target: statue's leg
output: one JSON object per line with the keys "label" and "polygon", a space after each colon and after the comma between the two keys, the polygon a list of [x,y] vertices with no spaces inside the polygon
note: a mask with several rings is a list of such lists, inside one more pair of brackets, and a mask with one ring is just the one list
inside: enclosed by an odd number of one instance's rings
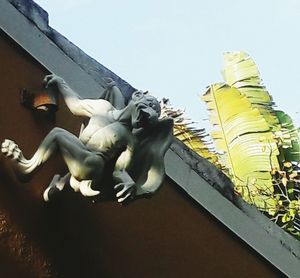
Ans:
{"label": "statue's leg", "polygon": [[[57,193],[62,190],[66,182],[70,181],[70,184],[73,188],[74,182],[79,185],[79,191],[85,196],[89,197],[98,195],[101,192],[92,189],[92,185],[97,183],[101,180],[103,173],[104,163],[103,157],[98,153],[93,152],[88,149],[76,136],[71,133],[67,131],[62,129],[57,128],[53,131],[54,135],[54,139],[50,138],[50,139],[55,141],[58,149],[69,169],[70,173],[64,177],[53,181],[52,186],[52,191]],[[44,141],[41,145],[42,146],[44,142],[47,144],[46,137]],[[46,200],[45,195],[46,197],[47,191],[44,195],[44,199]],[[52,145],[54,144],[52,141]],[[50,194],[50,188],[49,191]]]}
{"label": "statue's leg", "polygon": [[103,158],[99,155],[91,151],[73,134],[61,128],[54,128],[45,138],[34,155],[33,155],[31,159],[26,159],[19,148],[13,141],[6,139],[2,144],[1,151],[13,160],[16,168],[21,174],[30,174],[50,158],[52,154],[59,150],[70,171],[71,175],[75,177],[78,181],[85,180],[98,179],[102,174],[104,163]]}
{"label": "statue's leg", "polygon": [[36,152],[31,159],[26,159],[18,145],[14,141],[7,139],[5,139],[1,146],[1,152],[11,159],[14,164],[14,170],[22,174],[27,175],[31,173],[39,166],[47,160],[48,160],[51,155],[55,152],[57,148],[57,144],[55,138],[60,129],[54,128],[45,138],[41,144]]}

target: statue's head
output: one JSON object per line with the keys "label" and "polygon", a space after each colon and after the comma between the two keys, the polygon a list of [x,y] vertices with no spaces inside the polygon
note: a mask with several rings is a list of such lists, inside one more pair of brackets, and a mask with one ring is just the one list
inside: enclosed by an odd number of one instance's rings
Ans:
{"label": "statue's head", "polygon": [[132,126],[135,128],[144,127],[152,123],[157,122],[161,112],[160,105],[156,98],[142,91],[135,91],[132,95],[131,102],[130,100],[131,103],[134,107],[132,114]]}

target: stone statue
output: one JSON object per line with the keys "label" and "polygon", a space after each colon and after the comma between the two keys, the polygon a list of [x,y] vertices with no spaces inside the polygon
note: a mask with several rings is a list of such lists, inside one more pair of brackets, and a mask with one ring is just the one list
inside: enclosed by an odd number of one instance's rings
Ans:
{"label": "stone statue", "polygon": [[[60,153],[70,172],[63,177],[56,174],[43,195],[45,201],[49,201],[52,197],[63,189],[68,182],[74,190],[80,192],[85,196],[94,198],[98,194],[112,191],[115,199],[120,203],[127,202],[139,196],[150,195],[158,189],[162,182],[164,174],[163,157],[171,142],[173,122],[171,119],[159,119],[160,113],[160,106],[158,101],[152,96],[136,90],[126,106],[120,97],[119,93],[117,97],[109,96],[109,100],[116,99],[118,109],[111,103],[103,99],[81,99],[67,84],[63,79],[55,75],[47,75],[44,80],[45,88],[58,91],[62,96],[67,106],[74,115],[89,118],[88,124],[82,130],[78,137],[64,129],[56,127],[46,136],[31,159],[26,159],[17,144],[11,140],[5,139],[1,147],[2,153],[11,158],[16,175],[29,176],[48,160],[55,151]],[[117,87],[113,88],[115,84],[111,84],[110,90],[118,91]]]}

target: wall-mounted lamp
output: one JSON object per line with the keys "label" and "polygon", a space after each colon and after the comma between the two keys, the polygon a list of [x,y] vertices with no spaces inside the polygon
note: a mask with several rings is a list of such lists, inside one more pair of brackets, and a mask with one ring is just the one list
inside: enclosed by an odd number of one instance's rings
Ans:
{"label": "wall-mounted lamp", "polygon": [[23,88],[20,92],[20,101],[23,106],[27,108],[32,110],[40,115],[45,115],[43,116],[50,120],[53,121],[55,120],[55,113],[58,109],[57,99],[57,95],[55,93],[45,89],[46,88],[34,89],[27,89]]}

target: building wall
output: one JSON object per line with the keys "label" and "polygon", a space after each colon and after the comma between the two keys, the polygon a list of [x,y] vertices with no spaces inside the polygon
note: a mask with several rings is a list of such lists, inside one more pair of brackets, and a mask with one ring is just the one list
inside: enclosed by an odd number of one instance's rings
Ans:
{"label": "building wall", "polygon": [[[272,266],[248,247],[189,198],[171,180],[166,179],[164,186],[152,199],[139,200],[127,206],[122,206],[113,202],[93,204],[67,188],[55,201],[48,204],[42,203],[42,193],[55,173],[64,174],[67,170],[58,156],[52,159],[26,184],[19,183],[11,170],[9,161],[0,154],[0,277],[276,277],[278,274]],[[19,94],[20,88],[35,89],[41,87],[41,81],[48,71],[38,63],[5,35],[0,32],[0,53],[1,61],[0,74],[2,99],[0,103],[0,142],[7,138],[15,140],[27,156],[31,155],[54,124],[35,115],[29,110],[21,106]],[[55,124],[78,134],[81,119],[75,119],[60,100]]]}

